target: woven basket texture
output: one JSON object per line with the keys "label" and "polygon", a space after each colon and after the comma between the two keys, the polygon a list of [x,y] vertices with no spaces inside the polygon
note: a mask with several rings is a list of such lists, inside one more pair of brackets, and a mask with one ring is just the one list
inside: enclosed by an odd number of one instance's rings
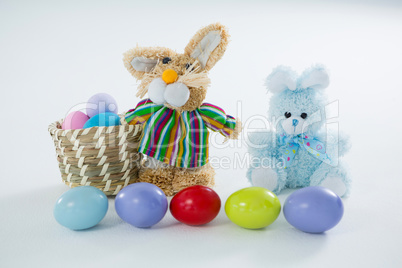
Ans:
{"label": "woven basket texture", "polygon": [[124,187],[137,181],[142,155],[138,151],[139,142],[141,137],[142,127],[138,125],[128,125],[122,120],[123,125],[106,127],[94,127],[85,129],[69,130],[61,130],[62,119],[49,125],[49,132],[53,139],[56,150],[57,159],[63,182],[72,188],[77,186],[90,185],[98,188],[103,191],[106,195],[115,195]]}

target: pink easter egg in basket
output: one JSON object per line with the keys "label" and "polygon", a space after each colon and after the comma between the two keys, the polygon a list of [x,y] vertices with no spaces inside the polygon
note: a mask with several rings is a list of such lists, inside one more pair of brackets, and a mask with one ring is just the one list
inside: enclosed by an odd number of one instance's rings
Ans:
{"label": "pink easter egg in basket", "polygon": [[69,113],[63,122],[62,127],[63,130],[72,129],[82,129],[84,125],[89,119],[89,117],[85,114],[82,112],[78,111],[74,111],[74,112]]}

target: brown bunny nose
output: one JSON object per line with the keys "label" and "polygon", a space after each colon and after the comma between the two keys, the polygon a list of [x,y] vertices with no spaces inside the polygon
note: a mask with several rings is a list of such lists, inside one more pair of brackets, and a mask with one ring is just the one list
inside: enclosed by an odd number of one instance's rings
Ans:
{"label": "brown bunny nose", "polygon": [[169,69],[165,70],[162,74],[162,77],[163,81],[167,84],[174,83],[176,80],[178,76],[177,72],[171,69]]}

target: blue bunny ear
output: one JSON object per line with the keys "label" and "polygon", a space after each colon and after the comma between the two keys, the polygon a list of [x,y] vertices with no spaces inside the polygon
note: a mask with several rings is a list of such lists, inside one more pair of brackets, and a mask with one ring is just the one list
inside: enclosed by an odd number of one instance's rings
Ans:
{"label": "blue bunny ear", "polygon": [[320,64],[317,64],[308,69],[306,69],[300,77],[300,88],[306,89],[307,88],[317,89],[318,90],[327,88],[329,85],[329,77],[328,72],[324,66]]}
{"label": "blue bunny ear", "polygon": [[292,70],[288,67],[284,66],[277,66],[267,78],[265,84],[269,92],[275,93],[273,94],[279,93],[287,89],[292,90],[292,91],[296,89],[296,82],[297,74]]}

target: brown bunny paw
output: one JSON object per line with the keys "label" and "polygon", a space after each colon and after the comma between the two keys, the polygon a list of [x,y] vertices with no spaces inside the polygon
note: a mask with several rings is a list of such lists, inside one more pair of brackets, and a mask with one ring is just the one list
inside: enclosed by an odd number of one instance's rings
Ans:
{"label": "brown bunny paw", "polygon": [[198,168],[193,168],[189,169],[185,168],[175,168],[174,178],[172,182],[173,191],[176,193],[185,188],[195,185],[201,185],[209,187],[213,187],[215,183],[214,177],[216,173],[209,163],[205,165]]}
{"label": "brown bunny paw", "polygon": [[145,167],[140,170],[139,174],[139,178],[138,182],[144,182],[151,183],[157,186],[162,189],[164,193],[168,196],[172,196],[174,193],[172,185],[172,181],[174,176],[174,167],[160,168],[155,169],[151,168],[147,168]]}

